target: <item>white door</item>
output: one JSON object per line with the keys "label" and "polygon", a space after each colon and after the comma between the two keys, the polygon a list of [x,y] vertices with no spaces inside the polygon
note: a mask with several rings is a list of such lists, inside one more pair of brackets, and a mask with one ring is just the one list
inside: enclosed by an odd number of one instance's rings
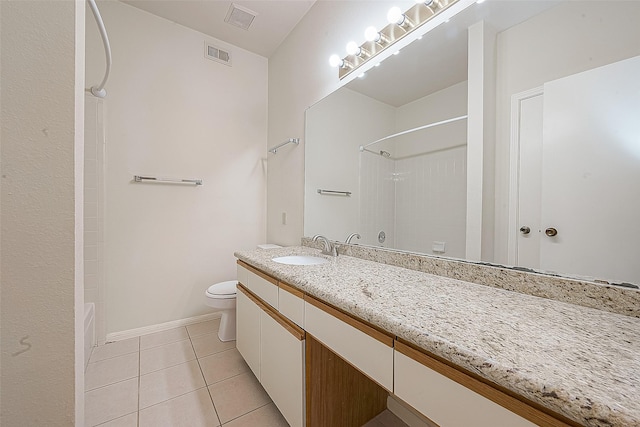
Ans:
{"label": "white door", "polygon": [[542,176],[542,229],[557,229],[557,235],[552,237],[544,235],[541,240],[541,269],[625,281],[640,282],[640,78],[640,56],[547,83],[544,88],[544,116]]}
{"label": "white door", "polygon": [[[517,233],[516,265],[549,271],[608,279],[620,282],[640,282],[640,183],[640,78],[640,56],[574,75],[544,84],[544,95],[523,100],[520,104],[519,159],[517,221],[510,233]],[[525,226],[531,228],[528,235],[518,229]]]}

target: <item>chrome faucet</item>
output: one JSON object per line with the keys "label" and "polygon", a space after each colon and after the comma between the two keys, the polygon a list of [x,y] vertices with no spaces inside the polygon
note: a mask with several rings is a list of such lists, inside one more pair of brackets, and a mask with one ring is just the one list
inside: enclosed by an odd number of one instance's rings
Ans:
{"label": "chrome faucet", "polygon": [[337,245],[333,245],[327,238],[321,235],[315,235],[312,240],[315,242],[319,240],[323,242],[324,246],[324,248],[321,253],[325,255],[338,256],[338,247]]}
{"label": "chrome faucet", "polygon": [[349,235],[345,241],[346,244],[350,244],[351,241],[353,237],[357,237],[355,238],[359,239],[362,237],[357,233],[353,233]]}

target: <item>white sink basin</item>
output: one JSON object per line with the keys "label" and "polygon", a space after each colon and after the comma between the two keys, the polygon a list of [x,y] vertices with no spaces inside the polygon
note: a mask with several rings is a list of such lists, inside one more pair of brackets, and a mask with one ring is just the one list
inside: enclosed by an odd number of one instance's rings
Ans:
{"label": "white sink basin", "polygon": [[278,257],[271,259],[275,262],[283,264],[292,265],[314,265],[323,264],[328,262],[328,260],[324,258],[314,256],[300,255],[295,255],[291,256],[286,256]]}

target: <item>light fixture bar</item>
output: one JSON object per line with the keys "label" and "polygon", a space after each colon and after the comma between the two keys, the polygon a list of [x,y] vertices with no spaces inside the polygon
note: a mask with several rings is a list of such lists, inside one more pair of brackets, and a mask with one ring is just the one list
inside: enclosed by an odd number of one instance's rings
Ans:
{"label": "light fixture bar", "polygon": [[349,64],[349,67],[342,66],[338,67],[338,75],[340,79],[344,78],[379,54],[395,44],[397,42],[416,30],[442,12],[460,0],[434,0],[428,6],[425,2],[421,2],[413,6],[403,14],[405,18],[412,25],[400,25],[396,23],[391,23],[379,31],[380,37],[378,40],[364,42],[360,47],[361,51],[366,53],[365,55],[349,54],[343,58],[344,64]]}

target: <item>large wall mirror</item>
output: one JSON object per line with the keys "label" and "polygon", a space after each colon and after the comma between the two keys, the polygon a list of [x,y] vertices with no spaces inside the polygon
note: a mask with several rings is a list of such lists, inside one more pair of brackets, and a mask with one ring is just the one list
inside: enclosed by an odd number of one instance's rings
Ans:
{"label": "large wall mirror", "polygon": [[468,123],[475,113],[467,107],[472,86],[479,76],[469,75],[469,28],[482,20],[485,30],[494,35],[487,69],[492,77],[490,98],[494,100],[483,113],[495,129],[485,135],[483,166],[491,172],[484,181],[483,236],[489,236],[481,261],[577,277],[600,279],[622,284],[640,284],[640,78],[640,2],[618,1],[490,1],[473,5],[353,81],[309,108],[306,115],[304,235],[321,234],[340,242],[353,232],[362,237],[353,243],[461,259],[467,259],[469,197],[468,166],[477,159],[468,156]]}

